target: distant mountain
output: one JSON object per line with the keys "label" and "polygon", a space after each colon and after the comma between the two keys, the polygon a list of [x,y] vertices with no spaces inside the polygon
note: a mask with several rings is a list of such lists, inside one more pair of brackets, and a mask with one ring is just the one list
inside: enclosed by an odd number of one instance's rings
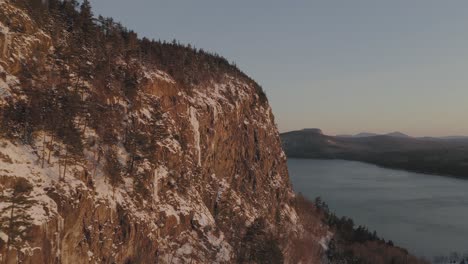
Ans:
{"label": "distant mountain", "polygon": [[437,137],[441,139],[452,140],[468,140],[468,136],[446,136],[444,137]]}
{"label": "distant mountain", "polygon": [[348,137],[361,138],[378,136],[382,136],[401,137],[406,138],[410,137],[410,136],[400,132],[393,132],[385,134],[381,134],[366,132],[362,132],[354,135],[343,134],[345,135],[338,135],[335,137]]}
{"label": "distant mountain", "polygon": [[410,136],[400,132],[393,132],[385,134],[387,136],[395,137],[410,138]]}
{"label": "distant mountain", "polygon": [[314,133],[321,134],[323,134],[322,130],[317,128],[304,128],[303,131]]}
{"label": "distant mountain", "polygon": [[355,135],[345,134],[341,134],[339,135],[334,136],[336,137],[352,137]]}
{"label": "distant mountain", "polygon": [[293,131],[281,134],[283,147],[288,157],[297,158],[340,159],[363,161],[387,167],[397,168],[427,173],[446,175],[468,178],[468,137],[457,137],[436,138],[426,137],[414,138],[400,132],[396,132],[380,135],[366,132],[351,136],[342,135],[340,136],[332,136],[316,133],[310,130],[302,130],[298,131]]}
{"label": "distant mountain", "polygon": [[376,136],[379,134],[366,132],[362,132],[360,133],[359,133],[353,136],[354,137],[367,137]]}

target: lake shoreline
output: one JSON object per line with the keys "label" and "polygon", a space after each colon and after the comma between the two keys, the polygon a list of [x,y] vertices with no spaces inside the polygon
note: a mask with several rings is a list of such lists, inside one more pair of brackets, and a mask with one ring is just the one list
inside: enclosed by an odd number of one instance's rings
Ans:
{"label": "lake shoreline", "polygon": [[461,176],[448,174],[436,173],[429,171],[415,169],[411,169],[397,166],[392,166],[375,163],[370,161],[355,159],[337,158],[313,157],[315,158],[299,157],[288,157],[288,159],[310,160],[340,160],[345,161],[358,162],[376,166],[382,168],[402,171],[416,173],[429,175],[441,177],[456,178],[454,179],[468,180],[468,176]]}
{"label": "lake shoreline", "polygon": [[[288,165],[291,182],[296,193],[301,193],[309,199],[313,199],[319,196],[330,206],[330,210],[341,216],[346,216],[354,219],[356,224],[366,226],[371,230],[376,230],[380,237],[394,241],[396,245],[406,248],[415,255],[430,258],[441,255],[446,255],[453,251],[465,253],[468,249],[459,245],[466,245],[468,234],[468,213],[464,209],[468,203],[468,195],[465,190],[468,189],[468,181],[454,177],[448,177],[383,167],[375,164],[352,160],[332,159],[318,159],[288,158]],[[433,240],[437,236],[440,242]]]}

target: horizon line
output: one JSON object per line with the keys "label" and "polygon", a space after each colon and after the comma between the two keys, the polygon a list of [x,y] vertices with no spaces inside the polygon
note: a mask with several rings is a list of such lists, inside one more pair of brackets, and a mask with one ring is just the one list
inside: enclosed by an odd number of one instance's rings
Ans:
{"label": "horizon line", "polygon": [[396,130],[395,131],[379,133],[366,131],[365,130],[360,132],[354,133],[324,133],[323,130],[324,129],[312,127],[304,127],[304,128],[280,131],[280,134],[292,132],[296,131],[311,130],[320,130],[321,133],[325,135],[332,136],[355,136],[361,134],[374,134],[375,136],[379,136],[386,135],[394,133],[400,133],[409,137],[416,138],[440,138],[459,137],[467,137],[468,139],[468,135],[456,134],[451,134],[439,136],[430,136],[426,135],[422,136],[414,136],[407,133]]}

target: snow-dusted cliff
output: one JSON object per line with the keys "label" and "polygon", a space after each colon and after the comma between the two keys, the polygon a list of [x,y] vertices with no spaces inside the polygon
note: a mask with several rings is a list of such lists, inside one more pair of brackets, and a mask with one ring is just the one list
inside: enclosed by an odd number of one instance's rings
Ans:
{"label": "snow-dusted cliff", "polygon": [[[28,239],[19,239],[17,248],[8,245],[8,230],[0,230],[0,251],[6,263],[172,263],[227,263],[254,260],[263,250],[274,255],[278,248],[284,260],[298,259],[295,244],[303,237],[308,237],[309,262],[320,259],[326,246],[327,229],[318,222],[313,232],[304,228],[303,221],[296,211],[283,152],[271,109],[254,83],[229,72],[187,88],[156,65],[133,59],[116,58],[108,67],[114,69],[105,83],[99,82],[93,69],[98,62],[89,57],[73,61],[57,56],[64,48],[20,7],[7,1],[0,3],[0,102],[3,128],[0,138],[0,193],[9,196],[20,178],[26,179],[34,187],[26,195],[34,202],[26,209],[33,225],[26,230]],[[129,69],[136,73],[132,83],[135,91],[130,97],[116,80],[122,75],[128,76]],[[5,200],[0,200],[0,209],[10,206]]]}

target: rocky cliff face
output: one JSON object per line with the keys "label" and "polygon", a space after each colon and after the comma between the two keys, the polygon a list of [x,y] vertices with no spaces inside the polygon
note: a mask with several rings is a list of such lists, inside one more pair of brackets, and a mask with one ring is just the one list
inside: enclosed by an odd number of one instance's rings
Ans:
{"label": "rocky cliff face", "polygon": [[[328,230],[318,224],[313,233],[308,233],[296,211],[286,166],[286,158],[281,148],[279,136],[270,107],[254,83],[229,71],[188,87],[154,64],[118,57],[106,66],[111,72],[104,84],[95,73],[99,62],[91,56],[73,61],[57,55],[63,54],[64,44],[54,39],[51,32],[40,26],[21,5],[0,0],[0,98],[2,129],[0,140],[0,191],[7,198],[20,178],[28,180],[33,189],[25,195],[34,202],[26,210],[33,225],[26,229],[28,239],[18,238],[17,246],[8,245],[9,233],[7,229],[0,230],[0,249],[4,263],[171,263],[226,263],[249,261],[262,262],[261,254],[277,255],[277,261],[292,259],[295,252],[294,241],[307,235],[312,253],[308,261],[319,261]],[[132,76],[131,85],[127,80],[119,82],[121,76]],[[5,199],[0,201],[0,209],[9,206]],[[67,36],[65,29],[59,28],[58,33]],[[129,86],[133,89],[131,95],[125,90]],[[62,38],[65,44],[72,41]]]}

